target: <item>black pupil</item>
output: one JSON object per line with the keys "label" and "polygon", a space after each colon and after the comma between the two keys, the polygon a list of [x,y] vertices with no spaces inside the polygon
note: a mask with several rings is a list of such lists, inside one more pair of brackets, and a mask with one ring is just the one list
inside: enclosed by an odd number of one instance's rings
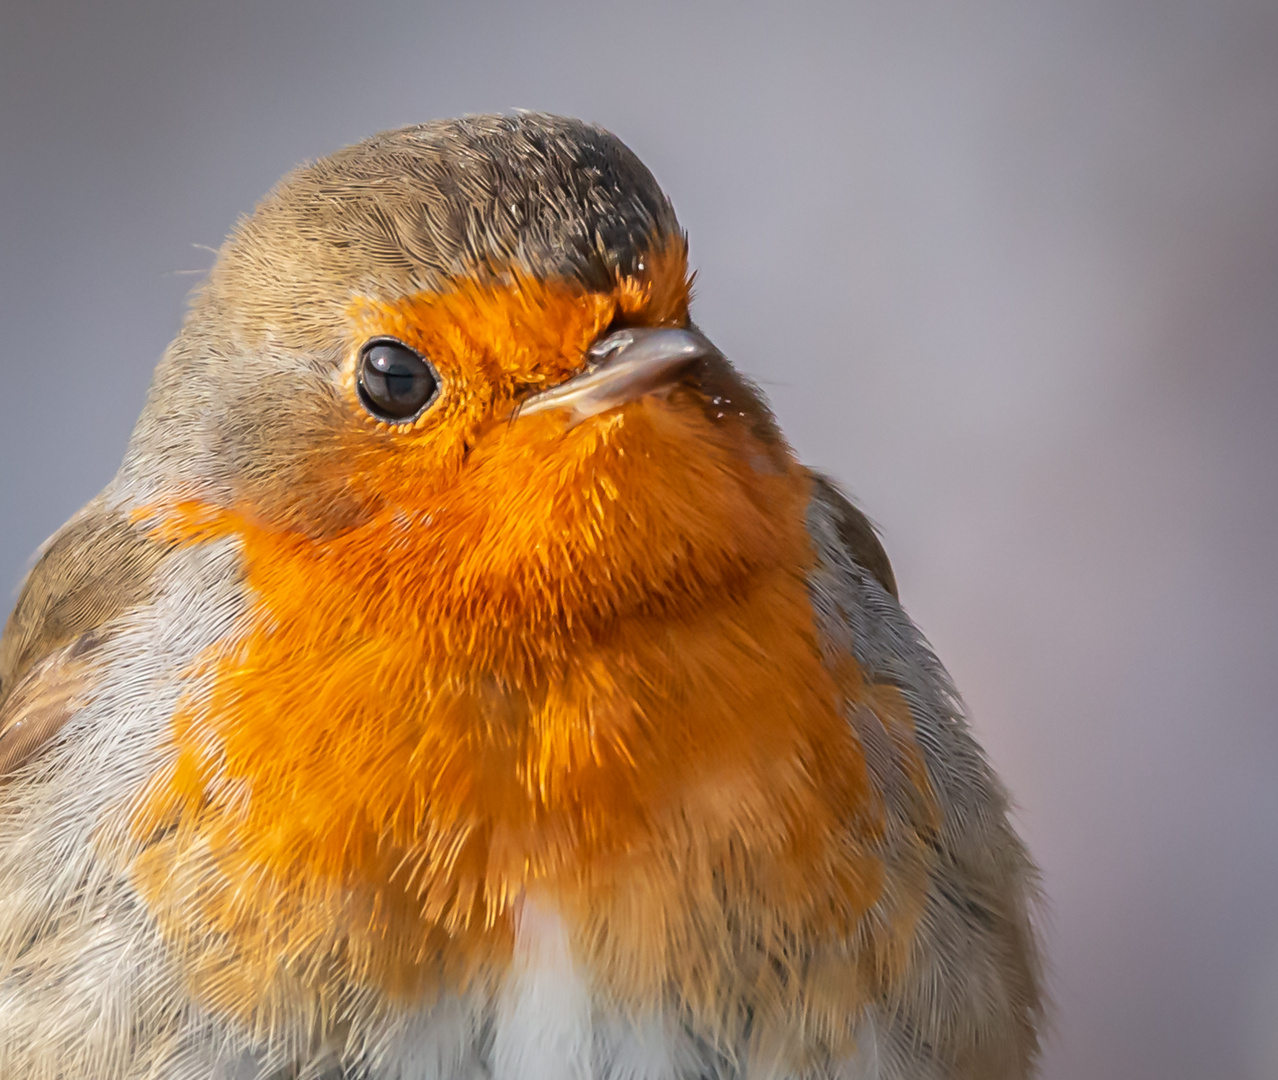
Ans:
{"label": "black pupil", "polygon": [[435,396],[437,381],[431,369],[422,358],[406,346],[395,342],[379,342],[365,347],[360,367],[359,386],[361,401],[374,415],[387,420],[401,420],[414,415]]}

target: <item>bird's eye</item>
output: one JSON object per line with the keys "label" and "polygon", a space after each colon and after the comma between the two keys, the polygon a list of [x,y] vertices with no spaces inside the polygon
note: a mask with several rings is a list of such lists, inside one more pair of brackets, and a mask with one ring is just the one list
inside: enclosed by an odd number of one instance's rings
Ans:
{"label": "bird's eye", "polygon": [[360,401],[372,415],[383,421],[397,423],[414,418],[435,399],[439,390],[439,380],[435,371],[428,361],[406,345],[392,339],[381,338],[368,342],[362,349],[358,365],[357,385]]}

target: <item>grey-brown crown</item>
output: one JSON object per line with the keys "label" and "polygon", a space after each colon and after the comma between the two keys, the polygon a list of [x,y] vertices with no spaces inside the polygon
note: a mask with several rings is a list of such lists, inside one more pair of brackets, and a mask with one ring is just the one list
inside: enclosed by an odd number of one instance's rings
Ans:
{"label": "grey-brown crown", "polygon": [[324,306],[358,293],[375,296],[437,288],[452,276],[500,271],[513,265],[539,277],[569,276],[598,288],[610,288],[618,272],[630,273],[653,241],[680,231],[673,209],[649,171],[623,143],[608,132],[577,120],[544,114],[470,116],[384,132],[293,172],[239,225],[225,247],[204,291],[207,298],[251,336],[256,324],[288,337],[302,326],[275,326],[283,312],[327,322]]}

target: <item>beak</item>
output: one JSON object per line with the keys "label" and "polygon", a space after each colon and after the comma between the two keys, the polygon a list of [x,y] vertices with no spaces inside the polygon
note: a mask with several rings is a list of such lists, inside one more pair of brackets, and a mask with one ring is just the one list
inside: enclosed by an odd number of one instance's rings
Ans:
{"label": "beak", "polygon": [[652,393],[664,391],[677,383],[694,363],[718,352],[708,339],[694,330],[670,328],[638,327],[618,331],[600,340],[587,351],[589,368],[565,382],[530,397],[520,405],[512,419],[554,409],[570,410],[573,424]]}

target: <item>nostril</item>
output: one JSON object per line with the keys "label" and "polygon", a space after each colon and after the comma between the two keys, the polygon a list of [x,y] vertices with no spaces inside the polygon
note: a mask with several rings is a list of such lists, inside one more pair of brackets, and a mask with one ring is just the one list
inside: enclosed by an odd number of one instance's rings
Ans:
{"label": "nostril", "polygon": [[587,351],[587,361],[593,367],[601,364],[634,343],[636,336],[633,330],[628,328],[624,328],[610,333],[596,341]]}

